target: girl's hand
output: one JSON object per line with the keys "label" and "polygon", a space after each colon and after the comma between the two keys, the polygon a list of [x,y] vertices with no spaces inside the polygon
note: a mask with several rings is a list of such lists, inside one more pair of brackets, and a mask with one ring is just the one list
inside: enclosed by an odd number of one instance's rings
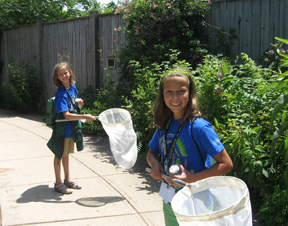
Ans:
{"label": "girl's hand", "polygon": [[90,114],[85,114],[87,115],[84,115],[86,120],[89,121],[93,121],[97,119],[92,115]]}
{"label": "girl's hand", "polygon": [[147,161],[151,168],[151,170],[150,174],[153,179],[157,180],[164,181],[164,180],[161,175],[162,174],[164,174],[164,170],[161,164],[158,159],[159,159],[159,154],[154,153],[150,148],[149,150],[146,157]]}
{"label": "girl's hand", "polygon": [[153,179],[157,180],[164,181],[164,180],[161,175],[162,174],[164,174],[164,170],[161,164],[160,163],[158,164],[154,164],[151,168],[151,172],[150,174]]}
{"label": "girl's hand", "polygon": [[79,98],[76,98],[75,102],[76,102],[78,107],[82,106],[84,103],[83,99]]}
{"label": "girl's hand", "polygon": [[[180,169],[181,174],[180,175],[176,175],[169,173],[169,175],[171,178],[180,180],[184,182],[187,182],[188,184],[188,177],[191,181],[191,177],[193,177],[193,174],[186,170],[183,165],[179,164],[178,165]],[[179,187],[179,185],[174,182],[169,178],[167,178],[166,181],[173,186]]]}
{"label": "girl's hand", "polygon": [[84,103],[83,99],[80,98],[79,102],[78,102],[80,106],[84,105]]}

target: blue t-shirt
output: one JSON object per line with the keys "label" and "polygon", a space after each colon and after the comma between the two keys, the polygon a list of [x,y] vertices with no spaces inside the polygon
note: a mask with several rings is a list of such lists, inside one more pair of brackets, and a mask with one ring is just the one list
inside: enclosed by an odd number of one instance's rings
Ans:
{"label": "blue t-shirt", "polygon": [[[183,165],[185,169],[192,173],[196,173],[204,170],[205,168],[200,155],[191,134],[191,130],[192,122],[190,123],[188,118],[182,129],[177,140],[169,167],[174,164],[178,163]],[[204,160],[206,168],[211,167],[211,157],[214,157],[224,149],[224,147],[220,140],[218,136],[215,132],[211,124],[202,118],[199,118],[194,121],[193,130],[193,134],[196,141],[198,145]],[[161,161],[163,164],[163,141],[165,129],[161,130],[157,129],[154,135],[149,144],[150,149],[157,154],[161,154]],[[180,125],[178,121],[173,119],[172,121],[166,138],[167,148],[169,147]]]}
{"label": "blue t-shirt", "polygon": [[[55,101],[56,109],[57,113],[62,113],[60,112],[68,111],[72,113],[76,113],[76,109],[74,109],[73,105],[68,95],[64,89],[63,87],[59,87],[56,94]],[[76,87],[73,83],[68,90],[69,93],[73,100],[74,100],[77,98],[78,94],[78,92]],[[65,132],[65,137],[67,138],[71,138],[72,136],[72,130],[71,123],[69,122],[66,123]]]}

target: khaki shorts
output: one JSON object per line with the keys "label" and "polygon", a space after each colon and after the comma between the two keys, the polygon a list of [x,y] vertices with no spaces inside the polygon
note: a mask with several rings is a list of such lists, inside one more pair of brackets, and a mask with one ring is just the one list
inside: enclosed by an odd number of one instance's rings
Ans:
{"label": "khaki shorts", "polygon": [[73,138],[65,138],[64,141],[64,147],[63,156],[66,156],[70,153],[74,153],[74,143]]}

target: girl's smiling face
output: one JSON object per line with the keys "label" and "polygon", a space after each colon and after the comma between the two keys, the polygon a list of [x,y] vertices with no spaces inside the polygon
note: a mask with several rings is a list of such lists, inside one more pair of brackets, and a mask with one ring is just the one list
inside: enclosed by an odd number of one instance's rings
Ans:
{"label": "girl's smiling face", "polygon": [[57,75],[58,73],[58,78],[62,83],[64,85],[70,85],[69,78],[70,80],[70,72],[66,69],[68,68],[63,67],[59,69]]}
{"label": "girl's smiling face", "polygon": [[163,91],[164,101],[166,105],[173,113],[174,119],[177,120],[181,119],[184,115],[186,111],[187,105],[189,101],[189,93],[188,80],[187,78],[183,76],[179,77],[177,76],[173,76],[175,77],[170,77],[165,79],[163,86]]}

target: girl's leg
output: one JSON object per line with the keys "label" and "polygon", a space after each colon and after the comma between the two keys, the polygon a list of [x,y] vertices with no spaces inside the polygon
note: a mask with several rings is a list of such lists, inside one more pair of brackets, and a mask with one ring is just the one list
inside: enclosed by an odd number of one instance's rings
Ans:
{"label": "girl's leg", "polygon": [[68,188],[81,189],[82,187],[81,185],[76,183],[76,182],[71,179],[69,165],[69,153],[74,153],[74,143],[73,138],[65,138],[64,146],[64,150],[62,158],[62,163],[63,165],[65,178],[64,183]]}
{"label": "girl's leg", "polygon": [[59,162],[59,160],[55,155],[54,160],[54,173],[55,171],[56,184],[58,184],[62,183],[61,178],[61,159]]}
{"label": "girl's leg", "polygon": [[167,203],[167,205],[163,200],[163,211],[164,215],[165,223],[166,226],[179,226],[177,219],[172,209],[171,205]]}
{"label": "girl's leg", "polygon": [[62,162],[64,171],[65,179],[65,180],[69,180],[67,181],[71,180],[69,166],[69,154],[66,154],[68,155],[62,157]]}
{"label": "girl's leg", "polygon": [[71,179],[69,167],[69,153],[67,156],[63,156],[62,158],[62,162],[64,170],[65,178],[64,183],[68,188],[81,189],[82,187],[82,185],[78,184],[74,181]]}

